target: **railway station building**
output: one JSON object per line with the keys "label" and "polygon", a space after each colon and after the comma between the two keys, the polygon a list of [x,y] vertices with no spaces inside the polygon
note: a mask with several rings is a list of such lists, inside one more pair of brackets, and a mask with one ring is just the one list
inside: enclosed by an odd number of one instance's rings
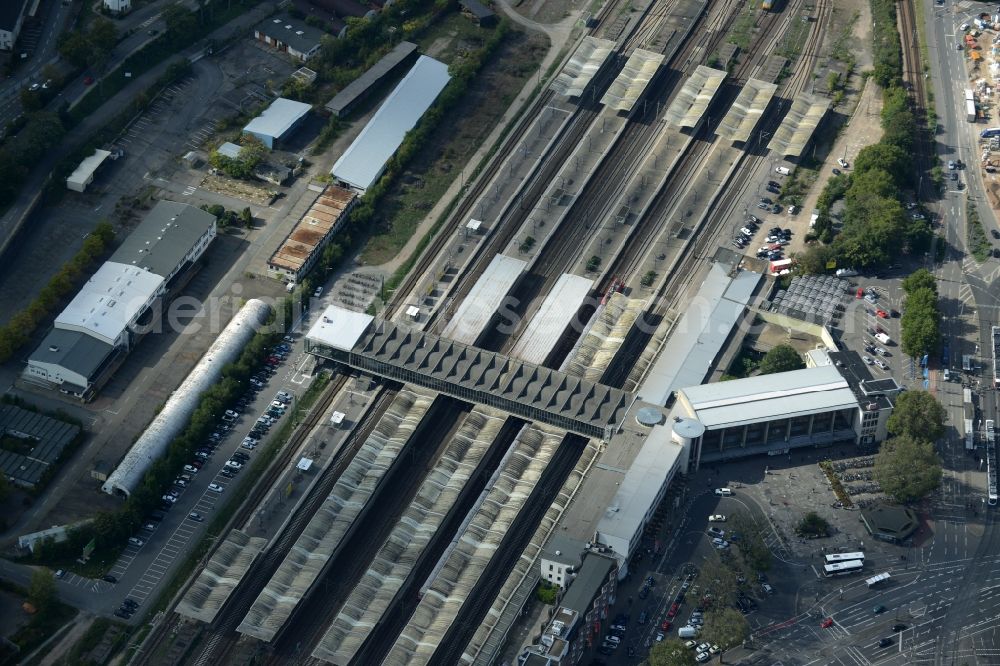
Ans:
{"label": "railway station building", "polygon": [[821,364],[805,369],[683,388],[677,391],[673,411],[673,417],[691,419],[702,424],[706,430],[692,445],[691,459],[696,469],[701,463],[717,462],[762,454],[784,454],[795,448],[846,445],[873,445],[887,436],[886,424],[893,408],[892,398],[901,390],[892,378],[874,380],[855,352],[830,352],[819,355]]}

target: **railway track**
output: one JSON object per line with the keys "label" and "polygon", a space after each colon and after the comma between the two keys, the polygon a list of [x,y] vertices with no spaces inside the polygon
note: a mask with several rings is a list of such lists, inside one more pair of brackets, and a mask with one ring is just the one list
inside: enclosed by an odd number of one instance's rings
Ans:
{"label": "railway track", "polygon": [[[459,229],[470,216],[477,201],[484,195],[489,184],[499,172],[503,164],[503,159],[491,157],[471,184],[469,190],[461,195],[457,204],[447,218],[441,229],[436,232],[429,245],[421,254],[387,303],[384,317],[389,320],[405,301],[407,296],[415,289],[419,280],[430,268],[442,252],[455,231]],[[536,96],[530,107],[523,112],[517,122],[498,147],[495,155],[506,155],[514,151],[535,119],[551,101],[554,93],[547,87]],[[594,34],[604,27],[606,21],[618,7],[618,2],[607,2],[597,15],[597,25],[589,33]]]}
{"label": "railway track", "polygon": [[[364,574],[424,480],[426,472],[432,468],[471,405],[443,395],[437,398],[418,426],[371,498],[324,567],[310,591],[306,593],[284,625],[284,629],[270,645],[273,653],[267,664],[298,664],[297,658],[305,660],[339,611],[343,602]],[[413,473],[416,469],[425,473]]]}
{"label": "railway track", "polygon": [[[652,334],[671,310],[676,310],[679,299],[683,298],[694,277],[699,274],[699,266],[713,255],[712,248],[720,243],[720,236],[725,229],[725,220],[729,219],[749,187],[749,179],[735,179],[712,207],[712,213],[695,226],[679,252],[680,259],[668,272],[669,276],[654,295],[651,306],[641,315],[646,325],[632,328],[602,378],[602,383],[621,388],[627,388],[626,383],[634,363],[650,341]],[[803,46],[804,57],[793,75],[778,92],[788,100],[803,91],[810,81],[817,49],[823,34],[822,28],[828,21],[833,7],[832,0],[821,0],[814,5],[817,25]],[[754,154],[744,152],[741,156],[742,165],[734,173],[754,174],[767,159],[766,152]],[[780,121],[773,116],[769,123],[759,129],[772,134]],[[661,205],[671,198],[665,193],[661,199]],[[801,1],[789,4],[789,11],[794,6],[801,6]],[[629,265],[635,270],[634,258]]]}
{"label": "railway track", "polygon": [[452,666],[459,663],[463,652],[495,598],[496,592],[513,569],[516,559],[520,557],[541,520],[576,464],[587,443],[587,439],[578,435],[568,434],[562,441],[522,509],[501,542],[496,552],[467,596],[460,612],[445,634],[430,661],[431,666]]}
{"label": "railway track", "polygon": [[[291,463],[296,452],[309,432],[314,428],[320,417],[330,406],[335,397],[346,384],[348,376],[338,372],[332,378],[329,384],[313,406],[306,419],[295,431],[290,439],[280,450],[275,458],[251,489],[249,494],[236,511],[223,533],[228,532],[235,525],[245,525],[252,517],[256,509],[265,498],[269,490]],[[178,620],[176,614],[170,613],[168,620],[161,622],[145,641],[153,649],[172,631]],[[145,649],[139,652],[149,654],[155,650]]]}
{"label": "railway track", "polygon": [[[295,515],[265,553],[255,561],[209,628],[209,636],[200,646],[200,652],[189,662],[197,666],[210,666],[224,661],[223,656],[230,653],[241,636],[234,631],[255,600],[294,544],[313,515],[329,494],[333,486],[374,428],[382,414],[394,398],[399,389],[398,384],[388,388],[384,388],[375,399],[372,406],[358,424],[334,460],[325,470]],[[300,428],[302,439],[317,423],[322,410],[316,410],[317,415],[310,428]],[[326,403],[327,407],[332,402],[333,396]],[[295,447],[287,447],[293,452]]]}
{"label": "railway track", "polygon": [[[918,120],[918,127],[914,141],[916,163],[919,173],[929,174],[936,161],[936,151],[926,123],[926,81],[923,69],[918,34],[919,34],[914,0],[902,0],[896,5],[899,9],[899,24],[901,39],[903,62],[903,80],[908,87],[915,114]],[[918,185],[922,185],[925,179],[919,178]],[[922,198],[922,192],[917,192],[918,199]]]}

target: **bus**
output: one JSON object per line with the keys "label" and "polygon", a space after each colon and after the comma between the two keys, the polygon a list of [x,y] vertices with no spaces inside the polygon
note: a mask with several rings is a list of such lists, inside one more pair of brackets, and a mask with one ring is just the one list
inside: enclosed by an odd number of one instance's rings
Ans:
{"label": "bus", "polygon": [[1000,388],[1000,327],[994,325],[991,329],[991,335],[993,350],[993,382],[994,388]]}
{"label": "bus", "polygon": [[825,563],[828,564],[858,560],[863,562],[865,558],[864,552],[852,552],[850,553],[837,553],[825,555]]}
{"label": "bus", "polygon": [[991,129],[986,129],[981,132],[981,137],[984,138],[1000,137],[1000,128],[989,128]]}
{"label": "bus", "polygon": [[852,561],[838,562],[824,565],[824,576],[828,577],[858,573],[862,571],[864,563],[860,560],[850,560]]}

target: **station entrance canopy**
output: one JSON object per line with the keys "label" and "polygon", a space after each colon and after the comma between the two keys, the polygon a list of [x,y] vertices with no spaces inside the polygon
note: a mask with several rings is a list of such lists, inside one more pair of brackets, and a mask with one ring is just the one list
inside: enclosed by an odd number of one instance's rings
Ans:
{"label": "station entrance canopy", "polygon": [[769,143],[768,148],[784,156],[791,156],[796,157],[801,155],[815,130],[830,106],[830,100],[810,93],[801,93],[795,97],[788,113],[785,117]]}
{"label": "station entrance canopy", "polygon": [[551,89],[559,94],[571,97],[579,97],[613,51],[616,45],[614,41],[589,36],[584,39],[556,78],[552,82]]}
{"label": "station entrance canopy", "polygon": [[734,141],[747,142],[777,89],[777,84],[769,83],[750,78],[746,83],[717,129],[717,135]]}
{"label": "station entrance canopy", "polygon": [[601,103],[617,111],[631,111],[664,60],[665,54],[636,49],[629,58],[623,69],[602,98]]}
{"label": "station entrance canopy", "polygon": [[727,75],[726,71],[714,69],[700,64],[687,80],[666,112],[665,117],[669,124],[680,127],[691,128],[698,124]]}
{"label": "station entrance canopy", "polygon": [[529,420],[544,423],[589,437],[609,438],[611,431],[622,422],[633,396],[624,391],[495,353],[330,305],[306,336],[306,351],[368,373],[423,387],[464,400],[498,408]]}

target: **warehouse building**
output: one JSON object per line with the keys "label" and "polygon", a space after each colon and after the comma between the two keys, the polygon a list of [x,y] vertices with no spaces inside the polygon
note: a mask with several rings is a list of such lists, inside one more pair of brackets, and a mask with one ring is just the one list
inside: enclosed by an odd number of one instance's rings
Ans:
{"label": "warehouse building", "polygon": [[304,21],[292,17],[286,14],[283,14],[269,18],[254,27],[254,38],[280,51],[288,54],[301,62],[306,62],[319,51],[324,32],[309,25]]}
{"label": "warehouse building", "polygon": [[395,154],[408,132],[414,127],[450,80],[447,65],[426,56],[420,56],[415,64],[393,91],[361,132],[334,165],[330,172],[335,182],[362,194],[380,178],[389,159]]}
{"label": "warehouse building", "polygon": [[417,47],[414,43],[403,41],[398,44],[388,53],[359,77],[347,85],[330,100],[325,106],[326,110],[337,117],[343,117],[350,113],[359,103],[365,99],[372,90],[380,85],[391,76],[409,66],[417,56]]}
{"label": "warehouse building", "polygon": [[284,98],[276,98],[272,104],[243,128],[243,133],[256,137],[269,149],[273,149],[281,140],[288,137],[292,132],[303,120],[311,109],[311,105]]}
{"label": "warehouse building", "polygon": [[302,218],[297,223],[268,261],[268,275],[273,278],[298,283],[304,278],[322,255],[323,249],[327,246],[344,223],[357,198],[353,192],[334,185],[328,185]]}
{"label": "warehouse building", "polygon": [[154,321],[155,301],[168,300],[182,288],[192,266],[203,254],[216,235],[216,220],[213,215],[187,204],[162,201],[153,208],[143,221],[87,282],[55,320],[53,328],[30,356],[22,375],[24,380],[89,400],[113,372]]}

